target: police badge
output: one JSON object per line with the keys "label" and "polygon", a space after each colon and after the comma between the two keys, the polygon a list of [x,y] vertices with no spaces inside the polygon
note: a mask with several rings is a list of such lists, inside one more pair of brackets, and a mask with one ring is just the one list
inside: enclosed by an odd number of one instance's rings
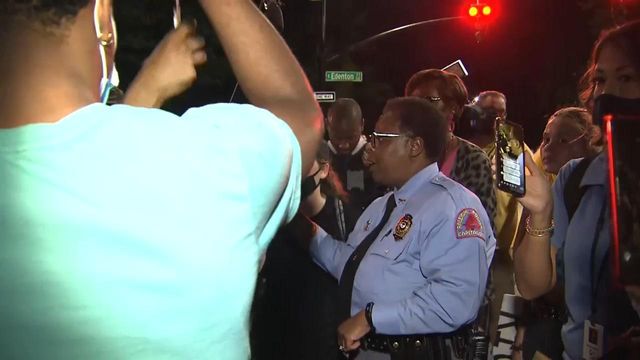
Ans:
{"label": "police badge", "polygon": [[410,230],[412,225],[412,216],[409,214],[405,214],[399,221],[396,226],[393,234],[395,241],[397,241],[402,240],[405,236]]}

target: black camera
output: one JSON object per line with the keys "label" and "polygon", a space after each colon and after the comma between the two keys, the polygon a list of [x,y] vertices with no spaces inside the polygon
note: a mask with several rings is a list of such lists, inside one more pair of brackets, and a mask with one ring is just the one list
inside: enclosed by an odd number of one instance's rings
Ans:
{"label": "black camera", "polygon": [[496,122],[499,116],[493,109],[484,109],[474,104],[472,105],[465,105],[460,117],[456,123],[455,132],[457,136],[464,138],[479,134],[484,134],[491,135],[494,131]]}

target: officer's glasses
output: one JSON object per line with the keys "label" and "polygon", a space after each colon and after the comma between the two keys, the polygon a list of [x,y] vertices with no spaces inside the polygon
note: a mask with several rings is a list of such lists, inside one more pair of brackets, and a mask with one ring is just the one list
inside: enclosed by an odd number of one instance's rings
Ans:
{"label": "officer's glasses", "polygon": [[427,100],[433,104],[434,104],[442,100],[442,98],[438,96],[424,96],[423,98]]}
{"label": "officer's glasses", "polygon": [[379,145],[383,138],[384,139],[390,139],[402,137],[405,137],[409,136],[405,134],[391,133],[387,133],[373,132],[371,136],[369,138],[371,145],[371,146],[375,148],[378,144]]}

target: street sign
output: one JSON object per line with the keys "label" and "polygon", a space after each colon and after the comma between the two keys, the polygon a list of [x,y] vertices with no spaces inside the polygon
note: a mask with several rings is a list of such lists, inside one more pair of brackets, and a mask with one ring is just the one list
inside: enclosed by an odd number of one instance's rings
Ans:
{"label": "street sign", "polygon": [[332,91],[317,91],[319,92],[314,92],[315,98],[318,102],[335,102],[336,100],[336,92]]}
{"label": "street sign", "polygon": [[360,71],[325,71],[325,81],[330,82],[363,82],[363,73]]}

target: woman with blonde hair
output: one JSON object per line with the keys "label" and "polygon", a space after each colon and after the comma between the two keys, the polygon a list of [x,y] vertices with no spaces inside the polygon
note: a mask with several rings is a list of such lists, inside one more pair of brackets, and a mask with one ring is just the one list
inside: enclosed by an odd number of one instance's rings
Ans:
{"label": "woman with blonde hair", "polygon": [[[591,115],[587,109],[579,107],[566,107],[558,110],[549,118],[543,134],[541,145],[535,153],[533,158],[536,164],[543,171],[549,183],[553,184],[558,173],[563,166],[572,159],[585,158],[593,158],[602,151],[600,128],[593,124]],[[518,328],[518,333],[516,339],[515,351],[522,351],[522,357],[513,358],[531,359],[537,351],[554,360],[562,358],[563,347],[560,332],[565,317],[564,304],[561,289],[557,288],[536,299],[526,303],[523,326]],[[522,228],[519,232],[520,237],[524,234],[524,227],[525,221],[520,221]]]}
{"label": "woman with blonde hair", "polygon": [[561,168],[570,160],[585,157],[594,157],[602,150],[601,137],[601,132],[598,126],[593,124],[591,114],[587,109],[578,107],[566,107],[558,110],[550,117],[545,128],[541,144],[534,157],[537,163],[553,180]]}

